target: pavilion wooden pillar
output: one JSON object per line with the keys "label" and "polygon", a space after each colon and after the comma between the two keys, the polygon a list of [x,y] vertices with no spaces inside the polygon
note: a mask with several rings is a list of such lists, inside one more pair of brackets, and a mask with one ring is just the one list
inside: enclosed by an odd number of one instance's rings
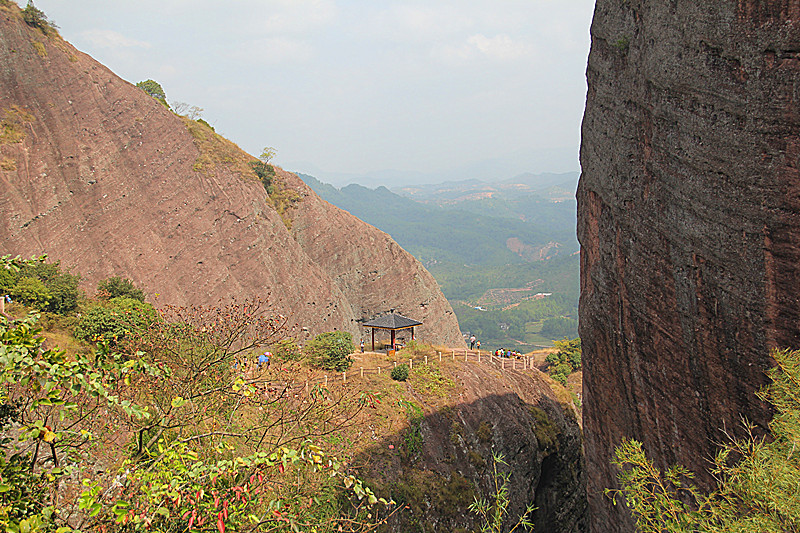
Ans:
{"label": "pavilion wooden pillar", "polygon": [[375,352],[375,328],[371,328],[372,334],[372,349],[371,351]]}
{"label": "pavilion wooden pillar", "polygon": [[395,350],[395,339],[396,331],[393,329],[391,329],[391,350]]}
{"label": "pavilion wooden pillar", "polygon": [[411,327],[411,339],[412,341],[416,339],[415,338],[414,327]]}

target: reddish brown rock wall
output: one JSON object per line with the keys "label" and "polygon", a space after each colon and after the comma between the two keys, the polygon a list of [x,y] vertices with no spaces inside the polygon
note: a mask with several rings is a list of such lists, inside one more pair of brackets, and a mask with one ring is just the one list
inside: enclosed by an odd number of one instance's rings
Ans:
{"label": "reddish brown rock wall", "polygon": [[[322,200],[299,178],[293,174],[282,174],[287,186],[300,193],[304,200],[291,211],[293,236],[312,260],[326,270],[351,304],[353,314],[359,323],[392,310],[423,322],[415,331],[418,339],[438,342],[451,346],[465,346],[455,315],[431,274],[415,259],[406,252],[385,233],[361,221],[352,215]],[[361,331],[366,340],[371,335],[370,331]]]}
{"label": "reddish brown rock wall", "polygon": [[[355,292],[339,281],[353,269],[367,272],[377,264],[386,285],[405,288],[385,296],[414,317],[427,321],[422,330],[431,341],[447,342],[460,337],[452,311],[436,285],[415,283],[416,261],[382,233],[367,266],[351,246],[339,248],[326,257],[308,253],[290,233],[269,201],[260,182],[242,176],[233,163],[204,164],[202,172],[195,169],[200,153],[184,120],[92,59],[54,36],[48,38],[23,23],[15,7],[0,7],[0,120],[16,105],[34,118],[19,125],[25,136],[21,143],[0,143],[0,187],[0,251],[28,256],[45,252],[84,275],[84,286],[91,291],[98,281],[114,274],[132,278],[163,303],[215,303],[219,300],[271,294],[274,308],[313,333],[341,328],[359,336],[358,320],[376,308],[368,299],[369,284]],[[353,241],[375,234],[375,229],[321,201],[313,192],[305,190],[300,212],[316,211],[303,222],[324,242],[344,243],[338,236],[347,235]],[[234,159],[253,159],[233,146]],[[427,303],[427,313],[415,312],[417,303]],[[282,173],[284,183],[294,179]]]}
{"label": "reddish brown rock wall", "polygon": [[771,346],[800,347],[800,203],[799,187],[800,19],[796,2],[714,1],[598,0],[592,27],[592,45],[587,72],[588,88],[581,153],[583,172],[579,186],[579,237],[582,247],[580,329],[584,350],[584,425],[592,531],[632,531],[631,525],[602,493],[616,481],[608,461],[623,436],[642,440],[649,454],[662,466],[675,462],[703,471],[724,429],[738,428],[742,414],[764,427],[771,413],[753,394],[765,381],[763,371],[771,365],[766,353]]}

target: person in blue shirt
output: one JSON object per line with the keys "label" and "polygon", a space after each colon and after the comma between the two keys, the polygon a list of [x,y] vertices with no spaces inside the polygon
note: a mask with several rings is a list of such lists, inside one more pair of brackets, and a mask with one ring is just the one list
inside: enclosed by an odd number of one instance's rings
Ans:
{"label": "person in blue shirt", "polygon": [[263,363],[268,369],[269,367],[270,361],[270,357],[268,357],[272,355],[270,352],[264,352],[263,354],[259,355],[258,362],[258,368],[261,369]]}

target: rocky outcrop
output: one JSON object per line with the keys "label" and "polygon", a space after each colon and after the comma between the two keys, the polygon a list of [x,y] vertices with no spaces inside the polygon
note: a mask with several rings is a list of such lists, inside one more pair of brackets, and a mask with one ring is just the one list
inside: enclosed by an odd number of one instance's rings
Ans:
{"label": "rocky outcrop", "polygon": [[418,428],[418,451],[409,451],[409,429],[403,429],[352,462],[357,465],[366,464],[364,475],[373,487],[396,500],[402,509],[382,531],[431,533],[444,531],[463,532],[480,530],[480,520],[468,508],[475,497],[493,499],[496,489],[493,479],[493,454],[501,454],[508,465],[497,464],[499,472],[511,472],[508,488],[509,506],[503,530],[509,531],[530,503],[537,508],[531,516],[535,528],[521,530],[551,533],[578,533],[586,530],[585,480],[581,432],[571,400],[560,400],[540,371],[501,370],[485,363],[458,362],[441,365],[444,375],[453,379],[454,385],[446,394],[434,394],[415,384],[419,379],[412,379],[404,386],[404,396],[422,409],[420,419],[410,423]]}
{"label": "rocky outcrop", "polygon": [[406,252],[385,233],[364,223],[352,215],[322,200],[299,178],[293,174],[282,174],[285,185],[305,198],[290,213],[292,234],[309,257],[331,275],[339,289],[351,303],[353,315],[359,323],[392,310],[409,317],[425,317],[419,330],[421,339],[435,340],[429,335],[431,331],[441,332],[435,341],[451,346],[462,346],[464,342],[459,330],[457,320],[447,300],[443,298],[435,279],[420,263]]}
{"label": "rocky outcrop", "polygon": [[[736,432],[743,415],[763,429],[771,413],[753,394],[764,383],[770,346],[800,348],[800,197],[797,193],[800,120],[800,8],[795,1],[769,2],[755,0],[682,2],[598,0],[592,27],[592,45],[587,72],[588,88],[581,152],[582,173],[578,193],[582,271],[581,278],[580,329],[584,353],[584,427],[592,532],[633,531],[622,506],[613,507],[602,489],[615,485],[615,474],[608,462],[623,436],[638,438],[661,467],[678,462],[703,472],[725,429]],[[699,484],[709,486],[709,475],[700,475]]]}
{"label": "rocky outcrop", "polygon": [[[418,334],[434,342],[462,342],[454,315],[442,294],[417,262],[384,234],[320,200],[288,174],[280,172],[275,184],[280,199],[293,198],[290,188],[302,188],[295,234],[286,229],[292,207],[281,217],[276,210],[278,200],[269,197],[247,163],[254,159],[203,125],[175,115],[163,105],[62,40],[25,25],[15,5],[0,5],[0,118],[4,126],[0,140],[0,248],[5,253],[29,255],[44,253],[83,274],[85,287],[90,290],[100,280],[112,275],[128,276],[158,298],[157,303],[196,304],[269,295],[274,310],[287,315],[312,333],[340,329],[360,335],[359,319],[396,307],[424,323]],[[370,255],[348,245],[320,252],[315,242],[344,244],[343,236],[351,242],[373,242]],[[368,283],[352,272],[379,272],[383,285]],[[375,297],[368,291],[385,286],[397,288]]]}

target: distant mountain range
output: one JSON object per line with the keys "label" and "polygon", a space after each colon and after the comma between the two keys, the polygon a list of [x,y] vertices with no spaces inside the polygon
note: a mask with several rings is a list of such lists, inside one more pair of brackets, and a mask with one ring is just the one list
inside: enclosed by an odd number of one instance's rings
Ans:
{"label": "distant mountain range", "polygon": [[565,199],[566,193],[558,192],[556,201],[546,196],[548,189],[552,194],[575,185],[576,175],[547,176],[539,181],[547,187],[541,189],[522,183],[505,182],[490,184],[473,180],[398,189],[402,196],[384,187],[373,189],[354,184],[338,189],[311,176],[298,174],[306,183],[325,200],[390,234],[396,241],[429,268],[445,263],[476,267],[526,264],[569,255],[576,251],[575,220],[576,204],[574,198]]}
{"label": "distant mountain range", "polygon": [[433,184],[414,185],[394,187],[390,190],[398,194],[424,203],[433,202],[443,206],[484,199],[497,198],[513,201],[523,196],[532,199],[555,202],[566,201],[574,201],[579,176],[578,172],[560,173],[561,174],[547,173],[539,174],[527,173],[508,179],[489,182],[474,179]]}
{"label": "distant mountain range", "polygon": [[[461,328],[485,333],[484,340],[510,345],[498,328],[498,323],[511,324],[515,313],[534,318],[540,323],[526,328],[524,320],[511,329],[528,334],[527,344],[546,341],[530,332],[541,328],[541,321],[550,317],[575,317],[579,287],[579,268],[578,243],[575,235],[576,207],[574,196],[578,173],[563,174],[525,174],[512,179],[493,182],[470,180],[396,188],[392,191],[382,186],[374,189],[352,184],[339,189],[308,175],[298,174],[320,197],[387,233],[405,249],[421,261],[436,279],[458,316]],[[479,306],[485,311],[476,313],[473,308]]]}

